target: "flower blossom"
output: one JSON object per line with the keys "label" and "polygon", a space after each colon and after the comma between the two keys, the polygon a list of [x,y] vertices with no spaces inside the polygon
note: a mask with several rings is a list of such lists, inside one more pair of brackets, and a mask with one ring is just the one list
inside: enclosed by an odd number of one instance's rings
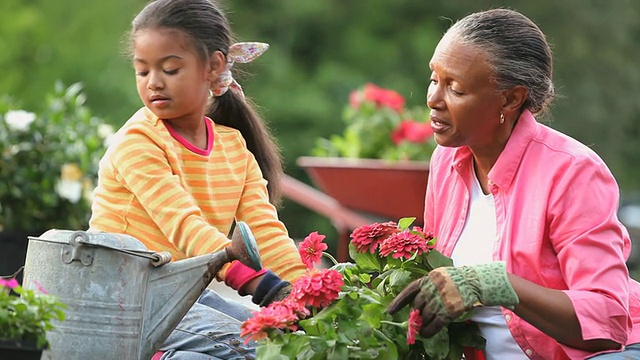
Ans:
{"label": "flower blossom", "polygon": [[356,229],[350,235],[352,244],[355,245],[358,252],[364,252],[368,251],[373,254],[377,250],[380,243],[393,234],[400,232],[395,222],[390,221],[383,223],[374,223],[370,225],[366,225]]}
{"label": "flower blossom", "polygon": [[405,105],[405,101],[404,97],[395,91],[379,87],[371,83],[367,83],[361,91],[352,91],[349,98],[350,105],[357,110],[363,102],[366,101],[374,102],[377,107],[388,107],[397,112],[401,112]]}
{"label": "flower blossom", "polygon": [[382,242],[380,246],[380,256],[385,257],[391,255],[393,259],[401,258],[410,259],[416,251],[419,255],[429,250],[432,246],[427,243],[433,237],[430,232],[426,234],[418,227],[414,227],[414,230],[406,230],[392,235]]}
{"label": "flower blossom", "polygon": [[407,345],[411,345],[415,343],[415,336],[419,331],[422,326],[422,318],[418,309],[412,309],[408,320],[407,341]]}
{"label": "flower blossom", "polygon": [[252,340],[260,340],[268,337],[268,330],[275,329],[288,329],[294,331],[298,329],[295,323],[299,320],[298,317],[291,308],[282,305],[278,303],[273,303],[268,306],[263,308],[259,311],[254,311],[253,316],[245,321],[241,325],[241,337],[246,337],[245,344]]}
{"label": "flower blossom", "polygon": [[285,307],[289,309],[297,316],[299,320],[305,319],[306,317],[310,315],[310,310],[302,304],[290,296],[282,300],[271,303],[270,306],[274,307],[281,306]]}
{"label": "flower blossom", "polygon": [[83,184],[82,180],[83,174],[82,172],[76,163],[67,163],[62,166],[60,180],[56,183],[55,188],[58,195],[63,198],[68,200],[72,203],[77,203],[82,198],[83,190]]}
{"label": "flower blossom", "polygon": [[13,289],[19,286],[19,285],[18,281],[14,278],[12,278],[8,280],[1,278],[0,279],[0,286],[10,288],[8,289]]}
{"label": "flower blossom", "polygon": [[32,122],[36,120],[36,116],[34,113],[28,112],[24,110],[9,110],[5,115],[4,119],[7,124],[9,128],[15,131],[25,132],[29,129]]}
{"label": "flower blossom", "polygon": [[428,141],[433,136],[434,132],[429,123],[425,122],[419,122],[412,120],[403,120],[397,128],[393,132],[391,135],[392,140],[396,145],[404,141],[407,141],[413,143],[423,143]]}
{"label": "flower blossom", "polygon": [[318,308],[323,308],[330,304],[333,300],[337,299],[341,289],[344,284],[342,274],[335,270],[325,269],[318,270],[313,268],[294,282],[290,297],[295,300],[304,305],[309,305]]}
{"label": "flower blossom", "polygon": [[323,251],[327,250],[328,245],[322,242],[326,235],[320,235],[316,230],[307,236],[299,246],[299,252],[303,262],[310,269],[314,267],[314,263],[319,265],[321,260]]}

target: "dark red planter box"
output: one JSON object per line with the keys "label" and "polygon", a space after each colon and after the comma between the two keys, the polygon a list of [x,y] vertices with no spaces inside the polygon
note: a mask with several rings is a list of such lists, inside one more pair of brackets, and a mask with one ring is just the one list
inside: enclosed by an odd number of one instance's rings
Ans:
{"label": "dark red planter box", "polygon": [[387,162],[382,160],[314,157],[299,157],[296,163],[305,170],[315,185],[325,193],[335,199],[343,206],[381,218],[395,221],[403,217],[416,217],[416,224],[422,224],[423,219],[425,194],[428,177],[428,163],[411,161],[395,162]]}

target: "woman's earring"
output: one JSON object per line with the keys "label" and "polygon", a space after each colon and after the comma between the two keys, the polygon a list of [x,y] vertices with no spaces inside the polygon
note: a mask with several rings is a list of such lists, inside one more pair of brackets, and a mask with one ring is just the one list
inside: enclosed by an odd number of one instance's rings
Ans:
{"label": "woman's earring", "polygon": [[505,120],[504,114],[501,112],[500,115],[500,124],[503,124]]}

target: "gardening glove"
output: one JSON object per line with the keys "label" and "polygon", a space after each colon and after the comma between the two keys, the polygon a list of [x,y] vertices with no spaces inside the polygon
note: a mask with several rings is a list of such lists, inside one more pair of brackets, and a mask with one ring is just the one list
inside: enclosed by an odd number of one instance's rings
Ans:
{"label": "gardening glove", "polygon": [[275,301],[279,301],[285,299],[290,294],[292,287],[288,281],[281,280],[276,274],[269,270],[268,269],[256,288],[252,298],[252,302],[262,307],[264,307]]}
{"label": "gardening glove", "polygon": [[245,286],[249,283],[254,279],[265,274],[267,270],[263,268],[262,270],[256,271],[239,261],[235,261],[229,268],[225,276],[225,284],[230,287],[237,291],[239,295],[244,296],[248,294],[245,290]]}
{"label": "gardening glove", "polygon": [[504,262],[493,262],[474,266],[450,267],[443,267],[432,270],[426,276],[411,283],[392,301],[388,309],[390,314],[394,314],[411,302],[413,308],[420,310],[423,323],[420,335],[427,338],[433,336],[455,319],[466,312],[480,306],[493,306],[498,305],[513,309],[519,300],[508,278]]}

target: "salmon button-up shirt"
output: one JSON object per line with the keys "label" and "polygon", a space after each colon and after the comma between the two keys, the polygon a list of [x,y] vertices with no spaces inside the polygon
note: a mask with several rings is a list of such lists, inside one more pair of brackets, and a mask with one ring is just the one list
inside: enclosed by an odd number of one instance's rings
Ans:
{"label": "salmon button-up shirt", "polygon": [[[622,344],[640,343],[640,285],[630,278],[625,262],[629,255],[631,246],[628,232],[617,218],[619,188],[613,176],[599,156],[586,146],[571,138],[537,122],[529,111],[523,111],[503,151],[488,175],[490,192],[494,196],[498,238],[493,251],[493,259],[506,261],[509,272],[545,287],[564,291],[571,300],[580,323],[584,339],[610,339]],[[468,211],[470,194],[469,183],[472,155],[467,147],[452,148],[438,147],[432,157],[425,205],[425,228],[433,231],[437,238],[436,248],[449,257],[462,231]],[[520,318],[511,311],[503,308],[505,320],[516,342],[531,359],[583,359],[594,354],[560,344]]]}

